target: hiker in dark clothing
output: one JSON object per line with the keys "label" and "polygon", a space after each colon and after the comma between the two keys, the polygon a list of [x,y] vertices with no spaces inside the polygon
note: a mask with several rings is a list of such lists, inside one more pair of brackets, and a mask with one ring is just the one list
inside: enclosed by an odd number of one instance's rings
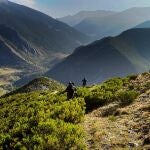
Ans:
{"label": "hiker in dark clothing", "polygon": [[85,77],[82,81],[83,84],[82,84],[84,88],[87,84],[87,81]]}
{"label": "hiker in dark clothing", "polygon": [[74,83],[70,82],[69,83],[65,91],[66,93],[67,91],[67,98],[68,100],[74,98],[74,94],[76,89],[74,85]]}

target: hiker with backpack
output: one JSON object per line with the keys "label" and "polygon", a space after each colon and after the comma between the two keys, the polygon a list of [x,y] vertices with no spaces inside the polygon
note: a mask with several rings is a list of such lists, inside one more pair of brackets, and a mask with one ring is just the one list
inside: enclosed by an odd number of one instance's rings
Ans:
{"label": "hiker with backpack", "polygon": [[65,91],[66,93],[67,91],[67,97],[68,101],[69,99],[73,99],[74,97],[74,93],[75,95],[76,88],[73,82],[69,82],[69,83]]}

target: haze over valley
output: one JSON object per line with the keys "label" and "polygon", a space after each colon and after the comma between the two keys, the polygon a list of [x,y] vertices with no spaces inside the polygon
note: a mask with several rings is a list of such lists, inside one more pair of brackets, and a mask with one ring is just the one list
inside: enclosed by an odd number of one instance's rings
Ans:
{"label": "haze over valley", "polygon": [[[24,73],[20,75],[20,81],[17,81],[18,85],[21,85],[37,76],[45,74],[56,79],[58,79],[62,82],[69,82],[66,80],[72,80],[77,79],[75,81],[79,83],[82,77],[83,76],[87,76],[92,83],[100,82],[107,78],[117,75],[119,76],[123,76],[129,73],[136,73],[148,70],[149,68],[149,52],[148,48],[149,46],[147,37],[149,36],[144,29],[134,31],[130,30],[126,32],[126,30],[133,28],[147,28],[148,32],[149,25],[148,23],[150,19],[150,7],[143,7],[131,8],[123,11],[117,10],[114,11],[110,10],[82,11],[77,14],[55,19],[39,11],[5,0],[0,1],[0,45],[1,49],[0,56],[0,66],[15,69],[21,69]],[[69,60],[69,66],[65,65],[57,72],[53,73],[56,68]],[[92,66],[92,71],[87,66]],[[142,31],[142,37],[138,34]],[[79,57],[76,60],[73,56]],[[119,61],[121,65],[117,67]],[[115,49],[115,53],[119,54],[114,54],[113,49]],[[85,52],[81,52],[83,48]],[[128,36],[125,39],[124,35]],[[111,36],[116,36],[117,38],[113,37]],[[96,40],[102,40],[100,41],[95,41]]]}

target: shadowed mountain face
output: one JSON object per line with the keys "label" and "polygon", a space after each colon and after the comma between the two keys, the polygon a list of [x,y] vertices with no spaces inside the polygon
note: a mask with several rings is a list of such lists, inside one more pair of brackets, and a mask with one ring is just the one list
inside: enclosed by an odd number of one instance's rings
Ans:
{"label": "shadowed mountain face", "polygon": [[[61,58],[62,54],[67,53],[71,53],[74,48],[82,44],[89,42],[89,38],[83,34],[69,26],[46,15],[38,11],[10,2],[0,2],[0,24],[5,24],[10,27],[17,31],[24,39],[30,43],[34,49],[36,49],[41,56],[38,60],[42,61],[45,65],[46,57],[48,62],[53,61],[57,58],[57,59]],[[18,39],[16,39],[17,43],[15,42],[17,44],[19,43]]]}
{"label": "shadowed mountain face", "polygon": [[51,70],[47,73],[47,75],[53,78],[62,82],[67,82],[70,80],[75,82],[79,84],[84,76],[85,77],[89,80],[89,84],[97,83],[102,81],[108,78],[116,76],[124,76],[128,74],[135,73],[142,71],[148,70],[150,65],[150,53],[149,49],[150,45],[150,29],[133,29],[127,31],[116,37],[111,37],[105,38],[99,41],[97,41],[89,45],[77,48],[73,54],[57,65]]}
{"label": "shadowed mountain face", "polygon": [[133,8],[126,10],[125,11],[110,15],[102,18],[98,16],[85,19],[75,26],[75,28],[82,32],[95,38],[95,39],[99,39],[108,36],[115,36],[128,29],[132,28],[141,23],[145,21],[150,20],[150,8],[146,7],[148,8]]}
{"label": "shadowed mountain face", "polygon": [[66,17],[58,18],[58,20],[59,20],[65,23],[66,23],[71,26],[74,26],[78,24],[85,19],[93,17],[105,18],[104,17],[117,13],[116,12],[110,11],[100,10],[96,10],[98,11],[82,11],[74,15],[64,16]]}
{"label": "shadowed mountain face", "polygon": [[12,67],[22,69],[20,68],[25,69],[26,68],[36,67],[36,63],[34,62],[34,58],[39,56],[38,52],[29,45],[15,30],[5,25],[0,25],[0,66],[3,67]]}
{"label": "shadowed mountain face", "polygon": [[26,42],[25,41],[15,30],[5,25],[0,25],[0,34],[1,36],[9,41],[14,44],[14,46],[18,48],[18,49],[22,49],[24,51],[21,51],[26,53],[27,52],[32,54],[35,55],[37,54],[36,50],[30,47],[28,43]]}

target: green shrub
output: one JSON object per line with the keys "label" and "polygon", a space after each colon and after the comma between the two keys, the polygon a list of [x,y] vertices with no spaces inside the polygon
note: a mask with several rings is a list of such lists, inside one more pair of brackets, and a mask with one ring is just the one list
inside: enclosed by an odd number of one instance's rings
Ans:
{"label": "green shrub", "polygon": [[120,105],[124,107],[125,106],[129,105],[130,104],[137,98],[138,94],[137,92],[133,91],[122,91],[118,92],[115,96],[115,98],[118,102],[119,100]]}
{"label": "green shrub", "polygon": [[149,82],[147,83],[146,83],[145,87],[148,91],[150,88],[150,82]]}
{"label": "green shrub", "polygon": [[128,77],[122,79],[123,83],[123,86],[125,86],[129,84],[129,80],[130,81]]}
{"label": "green shrub", "polygon": [[134,85],[130,85],[128,86],[129,90],[134,90],[135,86],[134,88]]}
{"label": "green shrub", "polygon": [[136,80],[136,79],[138,75],[129,75],[131,76],[127,76],[129,80]]}
{"label": "green shrub", "polygon": [[123,87],[123,79],[119,78],[114,78],[109,80],[103,83],[105,84],[102,84],[102,88],[103,86],[105,91],[110,91],[115,92],[121,88]]}
{"label": "green shrub", "polygon": [[51,110],[51,117],[55,119],[58,118],[65,121],[66,122],[71,122],[76,124],[77,123],[81,122],[83,119],[83,117],[85,113],[85,104],[84,99],[72,99],[74,100],[67,101],[63,103],[60,105],[54,105],[53,110]]}
{"label": "green shrub", "polygon": [[90,89],[88,88],[83,88],[79,87],[81,88],[77,88],[76,95],[76,97],[82,97],[83,98],[89,95],[90,91]]}
{"label": "green shrub", "polygon": [[115,78],[111,79],[107,81],[100,85],[94,86],[90,89],[91,88],[86,89],[88,88],[81,88],[77,89],[77,97],[81,97],[85,99],[86,106],[86,110],[87,112],[92,110],[98,107],[105,105],[114,101],[114,96],[117,91],[122,88],[124,83],[127,80],[124,80],[120,78]]}
{"label": "green shrub", "polygon": [[84,109],[85,104],[83,99],[79,98],[68,101],[67,102],[66,95],[60,94],[62,95],[54,95],[48,92],[33,92],[26,94],[19,94],[7,97],[7,98],[0,99],[0,132],[1,130],[0,137],[0,149],[4,149],[4,147],[10,149],[36,149],[43,150],[47,149],[56,150],[63,149],[61,150],[70,149],[85,149],[84,136],[84,130],[77,124],[83,120],[85,108]]}
{"label": "green shrub", "polygon": [[111,102],[112,102],[113,98],[113,96],[112,92],[108,91],[102,92],[103,91],[99,92],[101,91],[97,92],[94,92],[85,97],[85,100],[87,111],[89,111],[93,109],[107,104]]}
{"label": "green shrub", "polygon": [[149,75],[149,73],[147,72],[145,72],[141,74],[144,75],[142,76]]}

